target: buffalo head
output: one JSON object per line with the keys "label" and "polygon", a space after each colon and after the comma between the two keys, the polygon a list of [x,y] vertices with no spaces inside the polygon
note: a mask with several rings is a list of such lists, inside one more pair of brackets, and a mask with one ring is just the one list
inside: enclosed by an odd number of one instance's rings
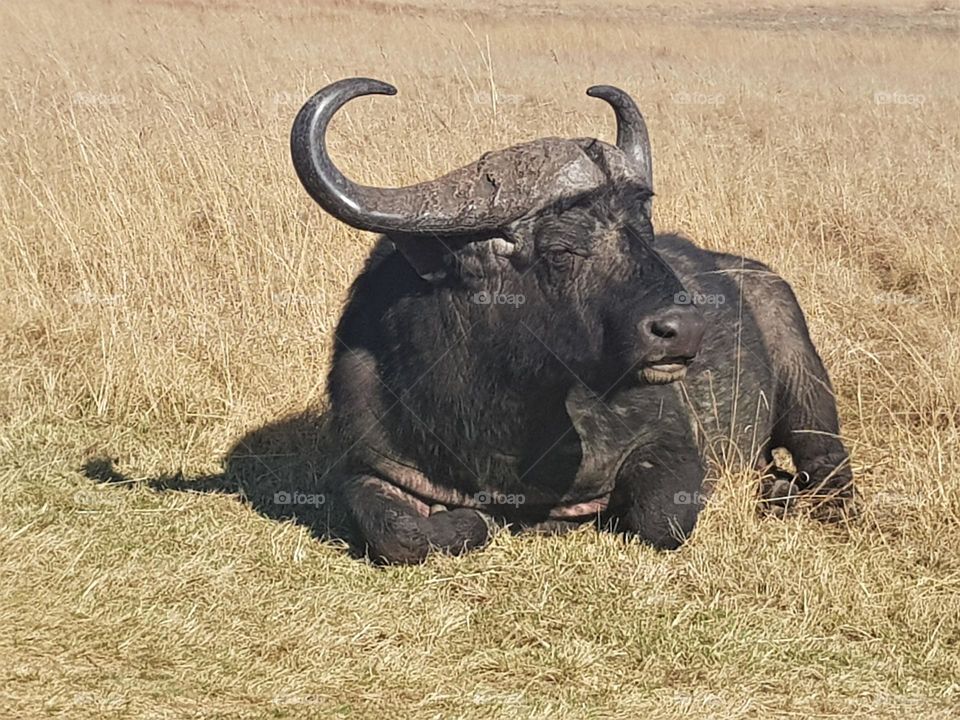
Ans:
{"label": "buffalo head", "polygon": [[[314,95],[301,110],[292,129],[291,144],[296,173],[311,196],[330,214],[355,228],[384,234],[409,265],[409,282],[396,274],[382,293],[442,298],[446,311],[420,304],[417,311],[438,313],[430,322],[455,315],[458,332],[465,327],[478,353],[519,382],[553,383],[574,377],[596,388],[622,382],[664,383],[681,378],[697,350],[705,327],[696,307],[674,303],[684,289],[670,267],[656,254],[650,216],[653,191],[651,152],[645,123],[633,100],[625,92],[609,86],[593,86],[587,94],[607,101],[617,113],[617,146],[594,139],[543,138],[484,155],[476,162],[437,179],[398,189],[361,186],[341,174],[326,151],[325,135],[331,118],[347,101],[367,94],[395,95],[393,86],[370,78],[337,81]],[[400,319],[394,323],[410,337],[416,322]]]}

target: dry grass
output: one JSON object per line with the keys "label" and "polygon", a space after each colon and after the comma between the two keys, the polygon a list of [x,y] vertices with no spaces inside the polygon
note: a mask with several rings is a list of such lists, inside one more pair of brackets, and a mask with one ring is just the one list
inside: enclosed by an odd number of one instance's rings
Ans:
{"label": "dry grass", "polygon": [[[0,193],[0,569],[0,715],[15,717],[611,717],[954,717],[960,705],[960,450],[960,295],[957,5],[953,3],[751,9],[732,0],[683,9],[629,0],[536,4],[504,2],[484,10],[417,3],[87,2],[26,3],[3,3]],[[838,390],[842,419],[867,506],[863,521],[847,529],[756,516],[751,476],[725,476],[693,539],[679,554],[660,554],[589,531],[561,539],[500,536],[489,550],[458,560],[438,558],[419,568],[377,570],[227,494],[96,485],[79,470],[88,458],[108,453],[136,481],[183,469],[182,488],[213,489],[221,457],[242,434],[322,398],[332,323],[372,238],[336,224],[307,200],[290,167],[286,137],[292,117],[307,94],[333,79],[361,73],[390,80],[401,95],[356,102],[335,123],[333,152],[356,178],[386,184],[421,180],[474,159],[479,152],[543,134],[613,136],[610,112],[582,92],[596,81],[623,85],[639,99],[651,126],[659,185],[657,226],[685,231],[707,246],[741,251],[768,261],[794,283]]]}

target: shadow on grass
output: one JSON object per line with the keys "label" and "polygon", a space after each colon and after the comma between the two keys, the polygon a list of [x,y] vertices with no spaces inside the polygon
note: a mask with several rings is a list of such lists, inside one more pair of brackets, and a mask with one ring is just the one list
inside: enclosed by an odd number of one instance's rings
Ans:
{"label": "shadow on grass", "polygon": [[[144,479],[134,479],[119,472],[112,458],[94,457],[85,462],[82,470],[86,477],[98,483],[131,487],[142,484],[158,492],[216,493],[235,496],[265,517],[278,521],[292,521],[307,528],[315,538],[340,544],[353,558],[365,558],[365,548],[350,520],[341,510],[345,504],[338,500],[336,478],[341,477],[344,469],[337,467],[340,457],[324,414],[315,410],[306,410],[266,424],[249,432],[236,442],[223,459],[223,473],[190,476],[180,472]],[[793,473],[769,467],[764,469],[757,510],[759,514],[783,517],[794,512],[811,498],[806,494],[793,494]],[[806,507],[810,515],[829,522],[847,518],[847,511],[855,517],[858,503],[854,502],[852,508],[838,516]],[[812,504],[821,510],[833,508],[833,504],[822,500]],[[575,526],[569,523],[562,523],[567,530]]]}
{"label": "shadow on grass", "polygon": [[82,471],[90,479],[98,483],[129,486],[144,484],[158,492],[170,491],[235,495],[265,517],[280,521],[292,521],[305,527],[318,539],[343,543],[354,558],[364,556],[349,520],[336,510],[343,505],[334,501],[335,486],[330,481],[338,458],[324,415],[318,411],[308,410],[276,420],[249,432],[236,442],[223,459],[223,473],[191,476],[179,472],[141,480],[134,480],[118,471],[113,458],[95,457],[85,461]]}

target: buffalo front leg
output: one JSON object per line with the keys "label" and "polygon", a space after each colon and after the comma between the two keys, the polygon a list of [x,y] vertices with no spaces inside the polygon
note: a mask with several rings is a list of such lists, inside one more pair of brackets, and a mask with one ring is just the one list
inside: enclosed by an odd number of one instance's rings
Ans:
{"label": "buffalo front leg", "polygon": [[455,555],[484,546],[489,540],[490,530],[484,517],[478,511],[462,508],[431,514],[429,506],[401,489],[382,479],[371,475],[356,475],[346,482],[343,488],[343,494],[348,510],[366,545],[368,554],[374,561],[389,564],[413,564],[423,562],[430,552],[439,551]]}
{"label": "buffalo front leg", "polygon": [[705,498],[703,487],[705,467],[695,446],[691,442],[690,446],[670,454],[660,452],[648,454],[637,451],[627,458],[618,475],[607,512],[602,520],[614,529],[660,549],[678,549],[692,532]]}

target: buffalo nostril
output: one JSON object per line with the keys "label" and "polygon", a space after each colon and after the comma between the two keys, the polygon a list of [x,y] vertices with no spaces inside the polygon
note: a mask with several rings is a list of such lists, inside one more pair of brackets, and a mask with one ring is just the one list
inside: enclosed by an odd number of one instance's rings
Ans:
{"label": "buffalo nostril", "polygon": [[671,339],[676,337],[679,333],[678,323],[674,320],[655,320],[650,323],[650,333],[657,338],[666,339]]}
{"label": "buffalo nostril", "polygon": [[658,360],[663,358],[674,359],[691,359],[697,355],[706,327],[705,321],[700,311],[692,307],[670,308],[646,319],[641,326],[642,337],[647,346],[646,351],[649,359]]}

